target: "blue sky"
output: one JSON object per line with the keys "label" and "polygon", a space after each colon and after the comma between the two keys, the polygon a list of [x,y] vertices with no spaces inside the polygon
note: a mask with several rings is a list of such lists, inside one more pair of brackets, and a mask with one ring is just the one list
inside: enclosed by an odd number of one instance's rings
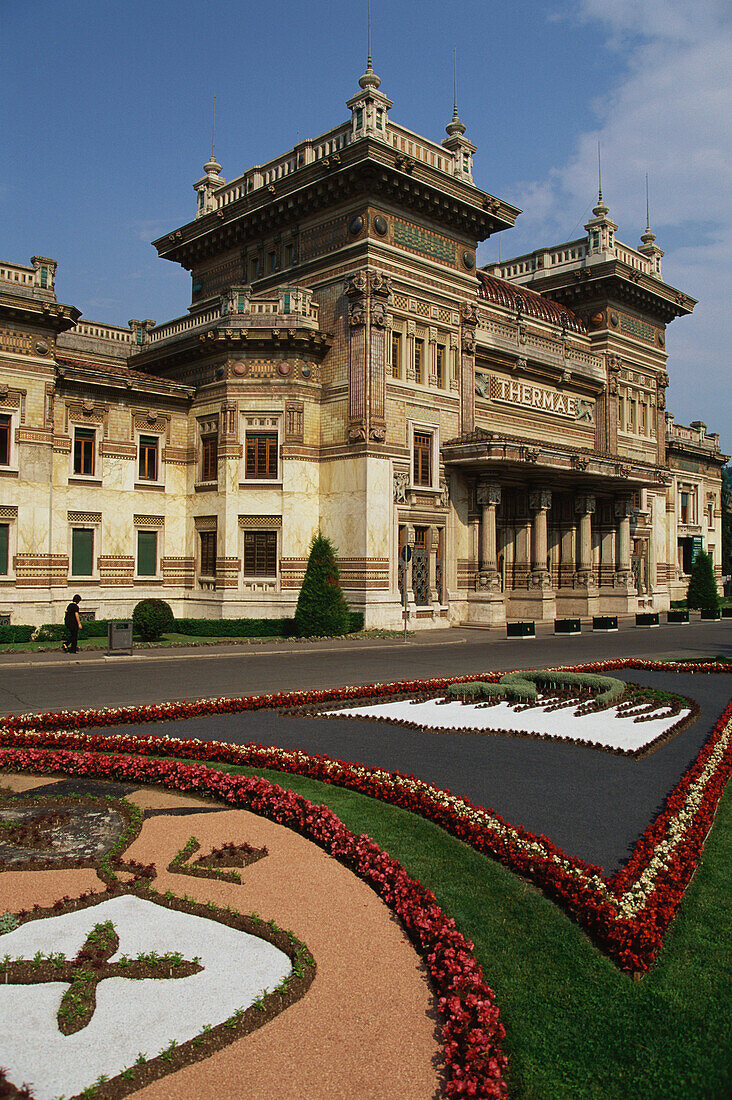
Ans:
{"label": "blue sky", "polygon": [[[596,196],[596,142],[603,142],[603,192],[624,242],[637,246],[645,224],[645,172],[650,174],[652,226],[665,253],[664,278],[700,300],[693,316],[669,327],[670,408],[681,423],[700,418],[732,449],[730,262],[732,239],[727,192],[732,166],[732,7],[724,0],[500,0],[372,0],[372,53],[394,120],[439,142],[452,112],[452,50],[458,48],[458,110],[477,149],[474,174],[478,185],[524,209],[516,228],[502,237],[503,257],[580,235]],[[314,136],[343,120],[366,58],[366,0],[284,0],[269,6],[248,0],[5,0],[0,18],[5,130],[0,181],[3,218],[0,258],[22,263],[38,252],[58,259],[57,293],[93,320],[125,324],[131,316],[166,320],[187,310],[190,282],[186,272],[158,258],[149,241],[194,216],[194,183],[210,150],[212,95],[216,94],[216,153],[227,179],[291,147],[298,137]],[[482,263],[498,257],[495,238],[481,248]]]}

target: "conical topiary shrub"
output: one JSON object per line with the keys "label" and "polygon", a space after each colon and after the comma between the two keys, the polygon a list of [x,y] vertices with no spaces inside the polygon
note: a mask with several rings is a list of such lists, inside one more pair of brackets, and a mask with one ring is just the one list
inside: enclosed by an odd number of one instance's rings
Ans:
{"label": "conical topiary shrub", "polygon": [[715,609],[719,607],[719,597],[711,557],[704,551],[699,551],[693,566],[687,593],[687,608],[702,609]]}
{"label": "conical topiary shrub", "polygon": [[318,532],[312,539],[308,562],[295,613],[295,625],[297,633],[300,637],[343,635],[347,633],[350,621],[348,607],[340,589],[339,571],[334,548],[329,539]]}

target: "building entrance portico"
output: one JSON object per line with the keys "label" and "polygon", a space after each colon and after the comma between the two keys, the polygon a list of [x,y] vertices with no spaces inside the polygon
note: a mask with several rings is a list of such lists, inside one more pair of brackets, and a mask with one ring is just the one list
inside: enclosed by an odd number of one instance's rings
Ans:
{"label": "building entrance portico", "polygon": [[[511,462],[507,445],[475,431],[469,439],[451,441],[444,446],[446,465],[468,481],[469,511],[476,533],[477,556],[474,589],[468,596],[468,620],[492,623],[519,619],[552,620],[556,618],[631,613],[644,604],[640,600],[651,588],[651,565],[647,554],[634,562],[645,533],[640,526],[647,521],[634,503],[634,495],[639,499],[638,482],[650,488],[655,470],[623,468],[602,471],[602,481],[592,467],[604,463],[601,459],[562,455],[557,448],[544,464],[531,455],[529,462]],[[499,451],[501,461],[490,462],[490,453]],[[517,459],[524,457],[525,447],[517,448]],[[570,469],[559,468],[563,458]]]}

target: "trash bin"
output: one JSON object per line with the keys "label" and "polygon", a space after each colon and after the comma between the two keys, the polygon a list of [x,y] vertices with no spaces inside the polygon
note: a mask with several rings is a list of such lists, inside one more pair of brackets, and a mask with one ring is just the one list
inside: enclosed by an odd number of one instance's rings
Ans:
{"label": "trash bin", "polygon": [[126,620],[122,621],[110,621],[108,624],[108,644],[107,655],[132,655],[133,649],[133,624],[132,620]]}

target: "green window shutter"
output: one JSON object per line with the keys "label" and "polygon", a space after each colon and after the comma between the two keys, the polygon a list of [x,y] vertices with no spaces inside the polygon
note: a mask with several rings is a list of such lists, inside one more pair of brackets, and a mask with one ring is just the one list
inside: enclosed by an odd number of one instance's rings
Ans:
{"label": "green window shutter", "polygon": [[71,571],[73,576],[91,576],[93,572],[93,544],[94,534],[93,529],[83,528],[73,528],[72,533],[72,556]]}
{"label": "green window shutter", "polygon": [[0,524],[0,575],[7,575],[9,570],[9,524]]}
{"label": "green window shutter", "polygon": [[289,315],[290,311],[290,294],[285,292],[284,299],[284,313]]}
{"label": "green window shutter", "polygon": [[139,576],[155,576],[157,571],[157,531],[138,530],[137,535],[137,572]]}
{"label": "green window shutter", "polygon": [[47,288],[47,268],[43,265],[40,270],[40,284],[42,288]]}

